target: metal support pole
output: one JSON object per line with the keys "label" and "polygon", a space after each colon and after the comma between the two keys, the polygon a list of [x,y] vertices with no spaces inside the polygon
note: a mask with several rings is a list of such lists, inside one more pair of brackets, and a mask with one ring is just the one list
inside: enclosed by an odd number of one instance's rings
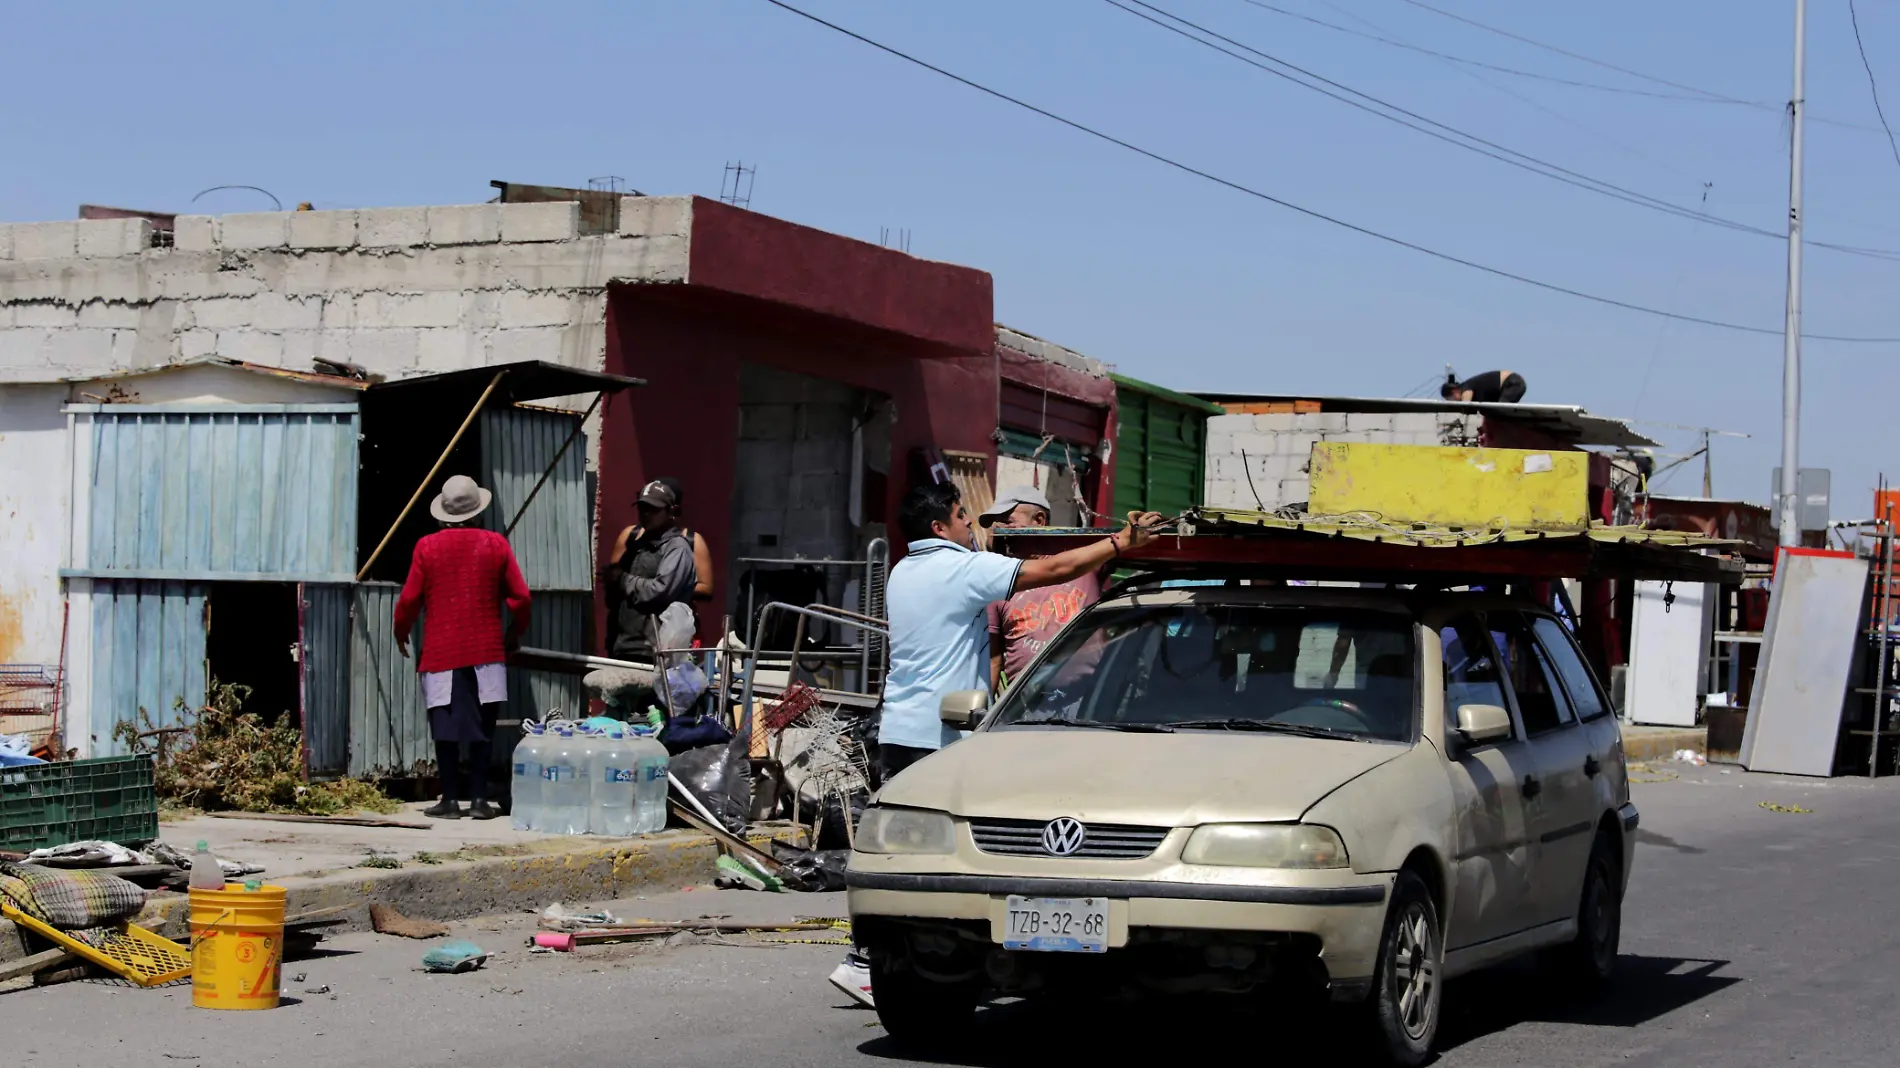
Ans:
{"label": "metal support pole", "polygon": [[[1895,526],[1889,513],[1882,516],[1877,529],[1882,537],[1879,577],[1881,584],[1879,619],[1878,665],[1874,689],[1873,716],[1869,765],[1870,778],[1876,777],[1882,732],[1882,720],[1886,714],[1887,680],[1891,655],[1891,624]],[[1881,494],[1877,497],[1884,513],[1886,483],[1883,475],[1880,481]]]}
{"label": "metal support pole", "polygon": [[582,432],[586,420],[602,402],[605,393],[597,393],[593,401],[584,413],[533,487],[503,532],[505,537],[510,536],[533,500],[560,462],[574,441]]}
{"label": "metal support pole", "polygon": [[433,483],[446,461],[460,442],[506,374],[506,369],[497,372],[491,381],[401,512],[356,575],[357,583],[363,580],[397,531],[406,520],[417,503]]}
{"label": "metal support pole", "polygon": [[1778,519],[1779,544],[1787,548],[1800,545],[1798,480],[1799,463],[1800,365],[1803,223],[1803,178],[1805,91],[1805,28],[1806,0],[1795,0],[1793,91],[1789,106],[1791,124],[1786,313],[1784,345],[1782,440]]}

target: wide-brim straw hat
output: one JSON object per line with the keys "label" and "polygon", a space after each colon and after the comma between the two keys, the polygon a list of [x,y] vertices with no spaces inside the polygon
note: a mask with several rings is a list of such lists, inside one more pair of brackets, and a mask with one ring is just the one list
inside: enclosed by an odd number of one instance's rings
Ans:
{"label": "wide-brim straw hat", "polygon": [[442,492],[431,501],[430,512],[435,518],[446,523],[463,523],[475,517],[488,507],[492,500],[492,493],[467,476],[457,475],[450,478],[445,482]]}

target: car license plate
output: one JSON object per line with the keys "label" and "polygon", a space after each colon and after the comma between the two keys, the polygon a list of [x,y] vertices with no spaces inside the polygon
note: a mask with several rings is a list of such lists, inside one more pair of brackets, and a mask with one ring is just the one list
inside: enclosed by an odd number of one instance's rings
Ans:
{"label": "car license plate", "polygon": [[1051,952],[1106,953],[1108,939],[1108,902],[1101,898],[1036,898],[1010,895],[1006,902],[1004,945],[1006,949]]}

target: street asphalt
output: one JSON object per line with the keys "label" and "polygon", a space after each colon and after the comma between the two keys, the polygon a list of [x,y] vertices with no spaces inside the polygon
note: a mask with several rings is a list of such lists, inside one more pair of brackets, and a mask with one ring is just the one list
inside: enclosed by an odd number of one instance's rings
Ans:
{"label": "street asphalt", "polygon": [[[11,1065],[52,1068],[271,1063],[274,1068],[533,1065],[573,1068],[785,1066],[1062,1063],[1339,1063],[1346,1018],[1194,1003],[1139,1002],[1055,1010],[1012,1004],[984,1010],[962,1046],[913,1062],[894,1049],[870,1012],[854,1008],[824,981],[843,951],[835,946],[760,946],[748,939],[659,947],[602,947],[570,955],[525,952],[534,917],[524,914],[458,923],[456,932],[497,953],[482,971],[449,977],[420,971],[424,943],[367,934],[342,935],[313,958],[285,965],[285,1005],[267,1013],[223,1013],[191,1009],[188,987],[145,991],[98,982],[0,993],[0,1025]],[[1792,780],[1671,763],[1636,770],[1643,825],[1628,903],[1619,984],[1598,1004],[1567,1004],[1524,965],[1468,977],[1448,988],[1440,1064],[1447,1066],[1889,1066],[1900,1039],[1893,991],[1900,974],[1892,907],[1900,903],[1900,782]],[[607,905],[621,917],[690,918],[711,913],[752,920],[842,914],[840,895],[773,895],[702,889]]]}

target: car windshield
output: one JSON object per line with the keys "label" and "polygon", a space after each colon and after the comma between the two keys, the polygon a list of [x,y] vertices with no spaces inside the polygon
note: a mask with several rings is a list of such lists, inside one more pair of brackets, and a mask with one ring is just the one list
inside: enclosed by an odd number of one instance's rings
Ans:
{"label": "car windshield", "polygon": [[1141,730],[1159,728],[1284,732],[1407,742],[1415,735],[1412,626],[1409,617],[1398,613],[1320,606],[1170,604],[1163,606],[1117,605],[1094,609],[1068,628],[1024,680],[1012,688],[990,722],[995,727],[1083,724]]}

